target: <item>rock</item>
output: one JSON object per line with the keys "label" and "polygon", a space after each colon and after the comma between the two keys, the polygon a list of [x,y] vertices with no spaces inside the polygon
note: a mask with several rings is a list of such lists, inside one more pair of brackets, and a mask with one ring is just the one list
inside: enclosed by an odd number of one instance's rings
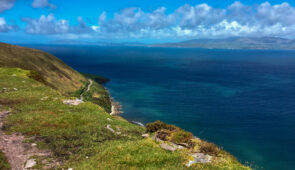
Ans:
{"label": "rock", "polygon": [[16,88],[12,88],[16,91],[19,89]]}
{"label": "rock", "polygon": [[73,170],[73,168],[68,168],[68,170]]}
{"label": "rock", "polygon": [[212,156],[206,154],[200,153],[195,153],[190,155],[193,157],[193,160],[191,160],[185,165],[189,167],[193,164],[196,163],[210,163],[212,158]]}
{"label": "rock", "polygon": [[82,103],[83,103],[83,101],[79,99],[74,99],[76,100],[63,100],[64,105],[65,104],[74,105],[78,105]]}
{"label": "rock", "polygon": [[113,121],[109,118],[107,118],[108,121]]}
{"label": "rock", "polygon": [[44,97],[42,97],[41,100],[43,101],[48,99],[48,97],[46,96]]}
{"label": "rock", "polygon": [[111,132],[115,133],[115,130],[110,127],[112,126],[108,124],[107,126],[107,130],[108,128]]}
{"label": "rock", "polygon": [[180,143],[176,145],[179,145],[183,147],[190,148],[189,144],[185,143]]}
{"label": "rock", "polygon": [[142,134],[142,138],[149,138],[149,134],[147,132],[146,134]]}
{"label": "rock", "polygon": [[25,169],[26,169],[34,167],[36,164],[36,160],[34,159],[30,159],[26,162]]}
{"label": "rock", "polygon": [[173,145],[170,145],[165,143],[161,143],[160,146],[162,148],[165,150],[168,150],[173,152],[178,148]]}
{"label": "rock", "polygon": [[34,147],[38,145],[36,143],[32,143],[32,144],[30,145]]}

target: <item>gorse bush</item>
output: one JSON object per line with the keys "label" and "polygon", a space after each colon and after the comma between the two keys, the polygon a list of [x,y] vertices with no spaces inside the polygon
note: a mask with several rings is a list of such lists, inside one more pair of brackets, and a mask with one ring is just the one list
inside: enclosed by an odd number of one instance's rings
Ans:
{"label": "gorse bush", "polygon": [[162,129],[168,130],[172,131],[179,130],[179,128],[173,125],[170,125],[165,123],[158,120],[152,123],[148,123],[146,127],[146,131],[150,133],[152,133]]}
{"label": "gorse bush", "polygon": [[176,132],[175,132],[172,134],[171,141],[175,143],[189,143],[191,140],[193,136],[193,134],[192,133],[181,130]]}
{"label": "gorse bush", "polygon": [[214,143],[208,142],[203,142],[200,146],[200,152],[213,156],[218,156],[218,155],[220,152],[221,151],[220,148],[217,147]]}

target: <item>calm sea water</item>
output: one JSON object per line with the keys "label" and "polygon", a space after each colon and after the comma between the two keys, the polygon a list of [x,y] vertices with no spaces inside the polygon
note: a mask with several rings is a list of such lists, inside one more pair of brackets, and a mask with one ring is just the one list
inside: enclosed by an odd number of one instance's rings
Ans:
{"label": "calm sea water", "polygon": [[269,51],[247,50],[220,50],[186,49],[147,48],[137,47],[100,47],[78,46],[33,46],[52,53],[78,71],[102,75],[112,80],[107,86],[114,98],[123,104],[124,117],[130,120],[145,123],[158,120],[177,125],[193,133],[199,137],[215,143],[234,155],[243,163],[248,163],[256,169],[274,170],[278,169],[291,170],[295,169],[295,51]]}

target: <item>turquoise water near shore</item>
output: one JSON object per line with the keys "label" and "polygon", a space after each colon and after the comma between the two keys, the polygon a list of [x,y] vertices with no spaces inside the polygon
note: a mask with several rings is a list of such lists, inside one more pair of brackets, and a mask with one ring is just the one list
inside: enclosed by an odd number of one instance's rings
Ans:
{"label": "turquoise water near shore", "polygon": [[215,143],[231,153],[244,163],[248,163],[256,169],[274,170],[278,169],[291,170],[295,169],[295,51],[236,50],[179,49],[167,48],[121,47],[70,46],[34,46],[33,47],[47,51],[55,55],[78,71],[101,75],[111,79],[107,86],[113,97],[123,105],[124,114],[122,116],[130,120],[145,123],[157,120],[161,120],[181,127],[192,132],[197,136]]}

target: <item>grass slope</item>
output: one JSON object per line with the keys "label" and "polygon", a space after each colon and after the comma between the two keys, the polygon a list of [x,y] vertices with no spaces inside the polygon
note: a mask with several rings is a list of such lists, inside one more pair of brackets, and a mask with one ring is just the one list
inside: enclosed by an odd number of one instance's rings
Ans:
{"label": "grass slope", "polygon": [[38,50],[11,45],[3,43],[0,43],[0,67],[16,67],[21,68],[27,70],[33,70],[40,74],[45,83],[53,88],[58,90],[64,94],[69,94],[79,89],[83,85],[81,81],[85,81],[85,77],[65,64],[54,56],[50,54]]}
{"label": "grass slope", "polygon": [[[114,117],[109,115],[104,108],[91,102],[86,102],[77,106],[67,105],[63,104],[61,100],[70,98],[62,95],[57,91],[29,77],[30,71],[23,70],[18,68],[0,68],[0,89],[7,88],[7,90],[0,92],[0,98],[1,110],[7,110],[11,107],[12,113],[5,119],[4,126],[4,130],[8,133],[20,132],[27,137],[31,137],[38,147],[50,149],[53,153],[55,157],[63,163],[60,168],[72,168],[76,170],[90,169],[177,169],[249,169],[241,164],[233,157],[229,154],[223,151],[220,152],[220,159],[207,164],[196,164],[189,168],[184,165],[188,160],[186,149],[173,152],[167,151],[161,148],[158,143],[150,138],[146,139],[141,139],[141,134],[145,132],[145,128],[130,123],[120,117]],[[114,133],[106,127],[110,126],[116,132]],[[200,146],[204,144],[203,141],[198,141]],[[37,165],[41,170],[43,165]]]}

